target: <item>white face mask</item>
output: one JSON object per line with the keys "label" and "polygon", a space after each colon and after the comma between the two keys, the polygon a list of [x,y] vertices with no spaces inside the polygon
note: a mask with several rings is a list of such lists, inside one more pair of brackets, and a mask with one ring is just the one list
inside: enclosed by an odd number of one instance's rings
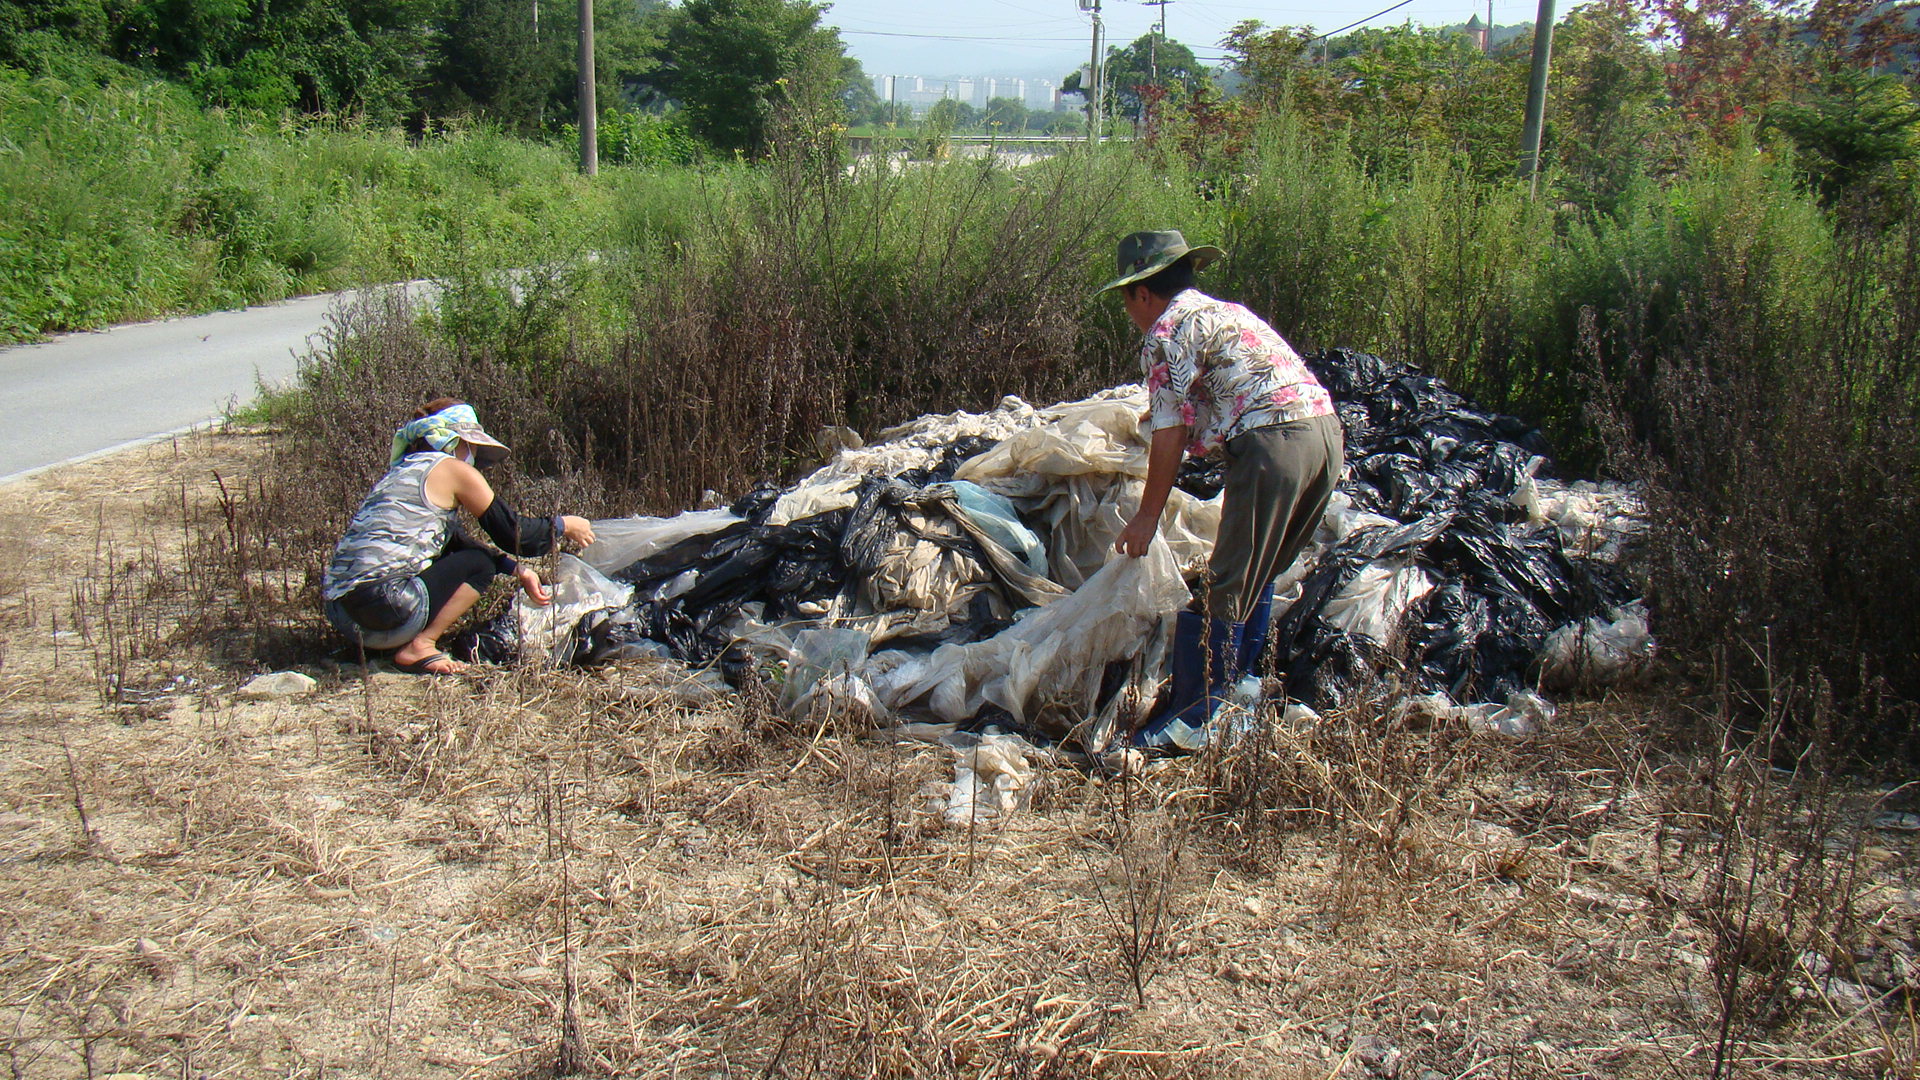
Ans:
{"label": "white face mask", "polygon": [[474,463],[475,458],[473,447],[464,441],[460,441],[457,447],[454,456],[459,460],[470,465]]}

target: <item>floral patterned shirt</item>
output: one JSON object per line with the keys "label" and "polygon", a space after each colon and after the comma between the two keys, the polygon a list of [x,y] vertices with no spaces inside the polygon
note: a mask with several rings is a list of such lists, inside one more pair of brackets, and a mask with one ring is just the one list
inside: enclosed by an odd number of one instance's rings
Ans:
{"label": "floral patterned shirt", "polygon": [[1152,431],[1183,425],[1190,429],[1189,454],[1202,455],[1244,432],[1335,412],[1331,398],[1295,351],[1276,331],[1242,305],[1220,301],[1193,288],[1177,293],[1143,338],[1140,357],[1150,398]]}

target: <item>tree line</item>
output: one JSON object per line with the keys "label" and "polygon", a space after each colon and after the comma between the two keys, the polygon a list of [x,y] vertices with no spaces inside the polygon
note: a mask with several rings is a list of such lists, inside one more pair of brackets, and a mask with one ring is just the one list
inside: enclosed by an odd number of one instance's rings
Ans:
{"label": "tree line", "polygon": [[[1545,152],[1555,167],[1562,197],[1587,209],[1605,212],[1633,185],[1673,175],[1696,147],[1722,145],[1746,132],[1790,149],[1825,195],[1904,187],[1920,154],[1920,107],[1914,99],[1915,72],[1920,71],[1920,5],[1882,0],[1601,0],[1574,9],[1556,29]],[[1282,110],[1342,134],[1378,168],[1402,167],[1422,153],[1454,154],[1489,178],[1511,174],[1517,162],[1516,135],[1532,48],[1531,35],[1518,35],[1483,53],[1462,32],[1408,27],[1366,29],[1327,43],[1305,28],[1268,28],[1245,22],[1225,42],[1241,93],[1229,108],[1198,93],[1165,111],[1199,115],[1202,125],[1224,133],[1213,145],[1228,146],[1256,112]]]}
{"label": "tree line", "polygon": [[[1829,196],[1885,180],[1915,158],[1920,119],[1911,90],[1920,51],[1914,3],[1873,0],[1602,0],[1575,9],[1559,26],[1547,147],[1568,198],[1603,209],[1639,178],[1672,170],[1688,142],[1754,124],[1793,145]],[[104,57],[183,83],[210,106],[331,116],[418,130],[471,117],[529,137],[557,132],[576,116],[576,0],[13,0],[0,9],[0,63],[33,71],[79,58]],[[1246,22],[1228,34],[1226,65],[1209,71],[1186,45],[1153,32],[1107,53],[1103,110],[1200,155],[1229,153],[1259,116],[1283,111],[1350,139],[1379,168],[1396,168],[1433,149],[1464,156],[1489,177],[1512,171],[1515,123],[1524,96],[1531,35],[1511,33],[1483,52],[1458,28],[1385,27],[1324,39],[1309,30]],[[758,156],[771,150],[776,117],[803,116],[816,131],[837,124],[895,124],[905,119],[882,100],[813,0],[594,0],[598,92],[616,160],[643,147],[682,158],[700,148]],[[1071,134],[1083,130],[1081,117],[996,98],[984,108],[944,101],[923,122],[933,129]],[[1083,92],[1076,70],[1061,80],[1064,93]]]}

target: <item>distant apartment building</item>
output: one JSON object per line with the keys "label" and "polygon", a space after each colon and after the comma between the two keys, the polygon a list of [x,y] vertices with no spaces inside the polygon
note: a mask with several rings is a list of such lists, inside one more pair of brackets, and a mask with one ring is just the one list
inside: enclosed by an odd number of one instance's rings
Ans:
{"label": "distant apartment building", "polygon": [[870,78],[877,99],[882,102],[892,101],[905,104],[913,95],[923,92],[925,84],[921,77],[909,75],[875,75]]}
{"label": "distant apartment building", "polygon": [[922,77],[914,75],[874,75],[871,79],[876,98],[883,104],[893,104],[906,113],[916,116],[923,115],[937,102],[953,95],[953,88],[945,82],[930,82]]}

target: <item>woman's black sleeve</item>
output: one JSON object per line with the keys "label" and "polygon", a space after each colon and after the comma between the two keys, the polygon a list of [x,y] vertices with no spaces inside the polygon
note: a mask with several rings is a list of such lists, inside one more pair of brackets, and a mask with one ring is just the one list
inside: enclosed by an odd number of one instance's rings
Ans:
{"label": "woman's black sleeve", "polygon": [[495,553],[473,539],[457,521],[451,523],[448,541],[443,555],[469,549],[481,551],[492,558],[497,572],[503,575],[512,575],[517,571],[518,565],[515,559],[508,555]]}
{"label": "woman's black sleeve", "polygon": [[549,553],[555,548],[560,534],[559,519],[552,517],[521,518],[497,494],[490,506],[478,519],[482,528],[500,549],[510,555],[520,557],[537,556]]}

